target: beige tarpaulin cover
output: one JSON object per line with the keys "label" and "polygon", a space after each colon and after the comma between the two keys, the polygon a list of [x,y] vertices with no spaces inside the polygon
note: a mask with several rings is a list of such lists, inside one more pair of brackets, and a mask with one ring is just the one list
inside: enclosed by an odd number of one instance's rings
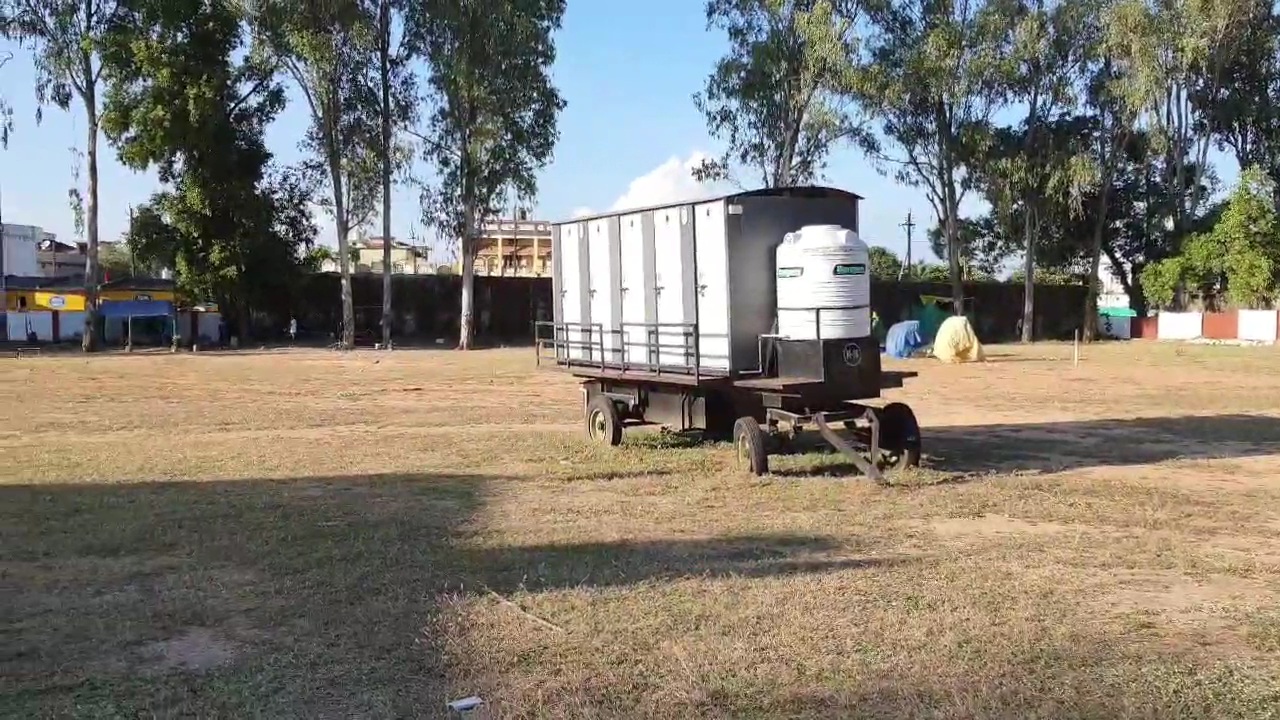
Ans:
{"label": "beige tarpaulin cover", "polygon": [[950,363],[969,362],[980,362],[985,360],[982,346],[977,338],[967,317],[961,316],[952,316],[944,320],[937,332],[933,345],[933,355],[942,361]]}

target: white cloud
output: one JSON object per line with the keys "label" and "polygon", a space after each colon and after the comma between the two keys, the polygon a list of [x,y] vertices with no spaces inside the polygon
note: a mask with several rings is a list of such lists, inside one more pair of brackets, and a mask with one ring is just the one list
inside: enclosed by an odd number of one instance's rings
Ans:
{"label": "white cloud", "polygon": [[[672,156],[648,172],[630,181],[625,192],[615,200],[609,209],[613,211],[661,205],[685,201],[691,201],[713,196],[721,189],[716,183],[702,183],[693,178],[693,170],[710,156],[703,151],[694,151],[686,157]],[[573,212],[573,217],[580,217],[594,213],[590,208],[580,207]]]}
{"label": "white cloud", "polygon": [[710,156],[701,151],[695,151],[686,158],[673,156],[649,172],[631,181],[625,193],[614,202],[610,210],[621,210],[705,198],[715,193],[713,186],[696,181],[691,172]]}

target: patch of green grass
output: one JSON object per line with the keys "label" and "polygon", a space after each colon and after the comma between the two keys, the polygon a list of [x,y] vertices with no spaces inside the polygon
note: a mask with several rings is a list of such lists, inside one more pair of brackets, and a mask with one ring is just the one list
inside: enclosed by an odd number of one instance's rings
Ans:
{"label": "patch of green grass", "polygon": [[1274,609],[1261,609],[1249,614],[1246,627],[1246,638],[1250,646],[1260,652],[1276,654],[1280,655],[1280,610]]}

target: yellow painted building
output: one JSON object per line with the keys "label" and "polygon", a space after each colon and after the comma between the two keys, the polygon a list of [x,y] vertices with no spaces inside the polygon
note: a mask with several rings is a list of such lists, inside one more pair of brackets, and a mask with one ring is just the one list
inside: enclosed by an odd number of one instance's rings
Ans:
{"label": "yellow painted building", "polygon": [[[11,289],[6,292],[7,301],[6,306],[7,311],[16,312],[25,310],[34,311],[48,311],[81,312],[86,309],[86,300],[83,290],[49,290]],[[171,290],[147,290],[114,289],[100,291],[99,302],[144,301],[142,300],[177,302],[177,294]]]}

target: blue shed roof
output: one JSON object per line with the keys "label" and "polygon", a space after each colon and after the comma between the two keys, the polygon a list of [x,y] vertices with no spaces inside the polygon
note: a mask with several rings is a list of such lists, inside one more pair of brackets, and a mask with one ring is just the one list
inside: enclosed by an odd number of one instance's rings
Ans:
{"label": "blue shed roof", "polygon": [[166,301],[109,301],[100,303],[99,314],[104,317],[111,318],[138,317],[150,317],[169,316],[174,314],[174,308],[173,303]]}

